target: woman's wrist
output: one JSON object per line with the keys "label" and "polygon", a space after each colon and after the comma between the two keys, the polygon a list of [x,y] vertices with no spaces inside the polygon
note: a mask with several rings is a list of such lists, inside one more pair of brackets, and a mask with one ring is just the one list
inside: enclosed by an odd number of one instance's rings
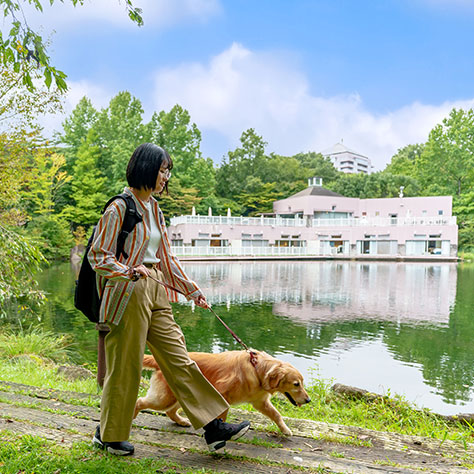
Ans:
{"label": "woman's wrist", "polygon": [[140,276],[140,275],[135,268],[136,267],[130,267],[129,272],[129,278],[133,281],[135,282],[139,280]]}

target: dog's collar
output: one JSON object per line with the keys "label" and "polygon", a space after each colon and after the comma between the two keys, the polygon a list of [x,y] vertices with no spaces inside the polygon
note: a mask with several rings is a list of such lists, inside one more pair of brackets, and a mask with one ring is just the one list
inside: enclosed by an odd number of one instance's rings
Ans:
{"label": "dog's collar", "polygon": [[250,362],[255,369],[257,365],[257,353],[253,351],[249,350],[248,353],[249,351],[250,358]]}

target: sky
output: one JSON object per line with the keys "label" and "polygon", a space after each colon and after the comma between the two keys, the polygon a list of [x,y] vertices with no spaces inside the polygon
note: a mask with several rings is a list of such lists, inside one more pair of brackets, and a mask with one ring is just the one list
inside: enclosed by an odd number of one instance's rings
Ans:
{"label": "sky", "polygon": [[[84,6],[74,8],[67,0],[65,6],[59,3],[45,8],[43,14],[27,9],[25,13],[30,26],[40,28],[43,36],[51,39],[50,53],[53,64],[68,75],[69,92],[65,104],[66,116],[85,94],[97,109],[103,108],[118,92],[128,90],[143,103],[145,122],[154,111],[169,111],[176,103],[187,109],[202,134],[201,152],[219,164],[228,151],[237,148],[242,131],[252,128],[268,143],[266,151],[289,156],[301,152],[320,152],[343,140],[344,145],[370,158],[375,170],[383,169],[397,150],[409,144],[426,142],[431,129],[445,118],[453,107],[470,108],[474,106],[474,0],[135,0],[134,5],[143,8],[144,27],[139,27],[128,19],[123,3],[118,0],[85,0]],[[48,116],[41,119],[47,133],[60,129],[65,116]]]}

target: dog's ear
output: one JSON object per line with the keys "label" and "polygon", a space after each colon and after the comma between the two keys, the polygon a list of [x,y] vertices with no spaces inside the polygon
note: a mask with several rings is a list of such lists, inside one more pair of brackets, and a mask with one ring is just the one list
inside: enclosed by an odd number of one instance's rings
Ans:
{"label": "dog's ear", "polygon": [[285,374],[283,368],[279,365],[273,365],[266,373],[264,377],[263,384],[263,388],[266,390],[272,390],[276,389],[283,378]]}

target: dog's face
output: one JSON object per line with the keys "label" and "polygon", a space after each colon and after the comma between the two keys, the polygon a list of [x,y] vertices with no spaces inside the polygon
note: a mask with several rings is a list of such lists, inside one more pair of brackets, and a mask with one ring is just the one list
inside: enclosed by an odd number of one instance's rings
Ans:
{"label": "dog's face", "polygon": [[294,406],[300,406],[311,401],[307,393],[304,388],[303,377],[299,371],[289,363],[281,362],[272,366],[265,375],[264,386],[270,391],[283,393]]}

